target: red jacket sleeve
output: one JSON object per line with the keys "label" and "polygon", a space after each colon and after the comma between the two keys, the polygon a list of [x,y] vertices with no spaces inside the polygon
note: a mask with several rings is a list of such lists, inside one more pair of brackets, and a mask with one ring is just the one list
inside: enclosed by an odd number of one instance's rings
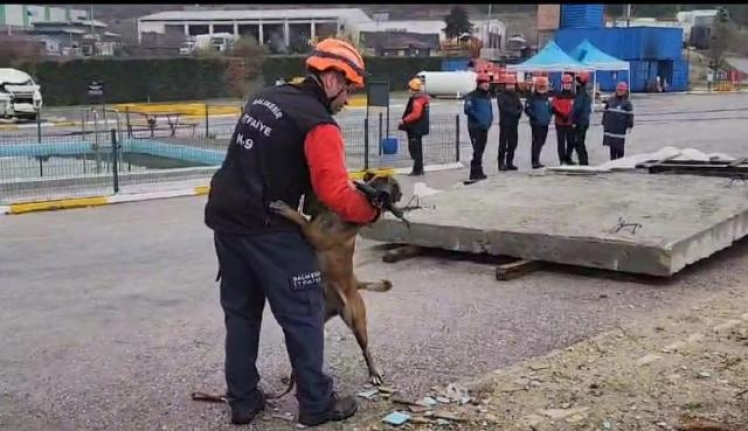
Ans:
{"label": "red jacket sleeve", "polygon": [[426,102],[424,98],[418,98],[413,101],[413,109],[409,115],[403,118],[403,122],[407,124],[414,122],[421,118],[424,109],[424,105]]}
{"label": "red jacket sleeve", "polygon": [[378,215],[378,210],[371,206],[364,195],[358,191],[349,179],[344,158],[343,138],[339,128],[331,123],[317,126],[307,133],[304,146],[307,162],[309,166],[312,186],[315,195],[324,205],[337,214],[345,221],[362,224],[372,222]]}

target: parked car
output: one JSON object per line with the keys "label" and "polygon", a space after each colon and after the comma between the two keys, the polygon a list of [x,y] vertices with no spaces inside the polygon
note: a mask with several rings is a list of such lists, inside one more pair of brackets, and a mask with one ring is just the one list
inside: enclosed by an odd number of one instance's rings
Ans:
{"label": "parked car", "polygon": [[36,84],[31,76],[27,73],[20,70],[9,68],[0,68],[0,118],[12,118],[34,120],[38,119],[42,105],[42,96],[40,90],[40,86]]}

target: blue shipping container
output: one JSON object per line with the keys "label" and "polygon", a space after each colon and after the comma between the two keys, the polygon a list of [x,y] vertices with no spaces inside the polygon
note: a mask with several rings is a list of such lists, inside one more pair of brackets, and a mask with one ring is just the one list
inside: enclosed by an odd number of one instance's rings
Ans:
{"label": "blue shipping container", "polygon": [[564,51],[569,52],[586,39],[602,51],[617,58],[628,61],[641,60],[682,60],[682,29],[647,27],[633,27],[629,28],[609,28],[591,29],[563,28],[556,31],[553,39]]}
{"label": "blue shipping container", "polygon": [[604,4],[561,4],[560,28],[599,28],[604,26]]}
{"label": "blue shipping container", "polygon": [[442,71],[462,71],[468,69],[469,59],[444,59],[442,62]]}
{"label": "blue shipping container", "polygon": [[668,81],[670,84],[668,91],[675,91],[679,92],[688,90],[689,82],[689,65],[688,61],[684,60],[680,60],[673,63],[673,74],[670,80]]}
{"label": "blue shipping container", "polygon": [[630,71],[631,75],[630,90],[632,93],[639,92],[645,92],[650,82],[656,79],[658,68],[658,63],[655,61],[630,61]]}
{"label": "blue shipping container", "polygon": [[624,70],[621,71],[596,71],[595,76],[596,82],[602,92],[613,92],[618,82],[629,82],[629,72]]}

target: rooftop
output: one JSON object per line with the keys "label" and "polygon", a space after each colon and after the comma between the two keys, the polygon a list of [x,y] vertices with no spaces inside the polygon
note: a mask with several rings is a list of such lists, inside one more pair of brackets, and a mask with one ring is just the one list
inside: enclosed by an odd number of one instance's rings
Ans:
{"label": "rooftop", "polygon": [[225,20],[242,20],[275,19],[283,18],[290,19],[327,18],[333,17],[344,18],[357,22],[372,22],[371,18],[359,8],[339,8],[313,9],[275,9],[253,10],[207,10],[185,11],[167,11],[140,17],[138,21],[172,21],[197,20],[202,21]]}

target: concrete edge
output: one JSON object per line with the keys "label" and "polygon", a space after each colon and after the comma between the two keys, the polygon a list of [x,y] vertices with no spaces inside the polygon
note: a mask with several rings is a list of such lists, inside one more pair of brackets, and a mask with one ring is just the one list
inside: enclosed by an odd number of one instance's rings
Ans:
{"label": "concrete edge", "polygon": [[[54,200],[16,203],[9,205],[0,206],[0,215],[18,215],[31,213],[102,206],[114,204],[180,197],[207,195],[209,191],[210,186],[200,186],[191,188],[168,190],[158,190],[149,192],[126,194],[95,196],[77,198]],[[407,174],[411,168],[381,168],[350,172],[349,177],[353,180],[359,180],[368,172],[389,176]],[[459,162],[446,164],[425,166],[425,172],[435,172],[454,169],[459,169],[465,167]]]}

